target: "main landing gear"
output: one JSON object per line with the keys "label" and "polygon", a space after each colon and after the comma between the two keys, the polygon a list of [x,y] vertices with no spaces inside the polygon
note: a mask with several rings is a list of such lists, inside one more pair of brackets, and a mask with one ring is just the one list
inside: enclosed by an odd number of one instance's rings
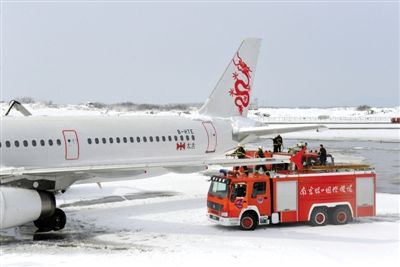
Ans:
{"label": "main landing gear", "polygon": [[51,216],[40,218],[38,220],[34,221],[34,225],[37,227],[40,232],[51,231],[51,230],[56,231],[63,229],[66,223],[66,217],[65,212],[58,208],[56,208]]}
{"label": "main landing gear", "polygon": [[52,231],[57,231],[63,229],[66,223],[66,215],[62,209],[56,208],[56,201],[53,193],[47,192],[40,192],[39,194],[42,201],[42,211],[40,216],[35,222],[34,220],[34,225],[37,227],[39,232],[44,232],[54,230]]}

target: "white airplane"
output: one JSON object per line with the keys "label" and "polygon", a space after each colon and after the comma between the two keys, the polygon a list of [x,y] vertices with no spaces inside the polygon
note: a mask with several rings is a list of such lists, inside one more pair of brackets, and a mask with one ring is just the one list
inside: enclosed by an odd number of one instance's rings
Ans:
{"label": "white airplane", "polygon": [[274,136],[281,133],[322,128],[318,125],[306,125],[291,127],[277,127],[261,126],[255,122],[246,118],[251,96],[252,88],[261,39],[251,38],[244,40],[208,99],[195,116],[107,116],[57,117],[45,116],[13,117],[5,116],[1,118],[0,203],[0,229],[9,228],[32,222],[41,230],[61,230],[66,224],[66,215],[62,210],[57,208],[54,192],[64,190],[75,183],[87,183],[144,178],[158,174],[162,171],[191,172],[203,170],[210,165],[234,166],[260,163],[264,159],[227,159],[224,155],[241,143],[251,142],[261,135]]}

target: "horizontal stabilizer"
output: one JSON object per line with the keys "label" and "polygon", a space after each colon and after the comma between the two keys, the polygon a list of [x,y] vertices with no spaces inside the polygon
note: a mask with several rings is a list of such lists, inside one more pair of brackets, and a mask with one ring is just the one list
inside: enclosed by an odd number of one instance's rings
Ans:
{"label": "horizontal stabilizer", "polygon": [[328,129],[326,126],[322,125],[302,125],[300,126],[270,126],[252,127],[248,127],[237,129],[234,133],[235,140],[239,141],[245,138],[250,135],[259,136],[271,136],[271,137],[275,136],[279,134],[303,131],[313,130],[320,131]]}

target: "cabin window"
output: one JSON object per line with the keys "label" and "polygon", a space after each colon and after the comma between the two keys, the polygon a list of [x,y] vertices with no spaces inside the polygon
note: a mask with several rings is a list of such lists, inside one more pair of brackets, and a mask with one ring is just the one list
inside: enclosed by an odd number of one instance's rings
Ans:
{"label": "cabin window", "polygon": [[99,140],[100,139],[96,138],[94,140],[96,144],[99,144]]}
{"label": "cabin window", "polygon": [[166,137],[164,136],[162,136],[162,141],[165,142],[166,141]]}
{"label": "cabin window", "polygon": [[53,140],[49,139],[48,142],[50,146],[53,146]]}
{"label": "cabin window", "polygon": [[92,144],[92,142],[91,138],[88,138],[87,140],[88,144]]}
{"label": "cabin window", "polygon": [[137,137],[137,142],[140,143],[141,141],[140,137]]}
{"label": "cabin window", "polygon": [[110,136],[109,141],[112,145],[113,141],[113,138],[111,137]]}
{"label": "cabin window", "polygon": [[121,142],[119,141],[121,141],[119,137],[116,137],[116,142],[119,143]]}
{"label": "cabin window", "polygon": [[193,134],[191,137],[194,142],[195,140],[195,136]]}
{"label": "cabin window", "polygon": [[40,140],[40,144],[41,146],[45,146],[45,142],[42,138],[42,140]]}
{"label": "cabin window", "polygon": [[186,140],[189,141],[190,139],[190,138],[187,134],[186,136]]}
{"label": "cabin window", "polygon": [[28,142],[29,141],[25,140],[23,142],[24,147],[28,147]]}
{"label": "cabin window", "polygon": [[17,141],[14,141],[15,147],[19,147],[19,141],[15,140]]}
{"label": "cabin window", "polygon": [[180,135],[180,140],[183,141],[184,141],[184,136],[182,135]]}
{"label": "cabin window", "polygon": [[149,138],[150,142],[153,142],[153,137],[151,135]]}
{"label": "cabin window", "polygon": [[58,146],[61,146],[61,140],[59,139],[57,139],[56,142]]}
{"label": "cabin window", "polygon": [[147,142],[147,137],[143,137],[143,142]]}
{"label": "cabin window", "polygon": [[123,137],[123,142],[126,143],[127,143],[127,137]]}
{"label": "cabin window", "polygon": [[158,143],[160,140],[160,139],[157,135],[155,138]]}
{"label": "cabin window", "polygon": [[7,148],[8,146],[8,149],[11,145],[10,141],[6,141],[5,143]]}
{"label": "cabin window", "polygon": [[132,137],[130,137],[130,142],[133,143],[134,143],[134,138]]}
{"label": "cabin window", "polygon": [[35,147],[36,147],[37,143],[36,140],[32,140],[32,146]]}
{"label": "cabin window", "polygon": [[106,144],[106,138],[103,137],[102,139],[102,143],[105,144]]}
{"label": "cabin window", "polygon": [[168,136],[168,140],[171,141],[172,141],[172,137],[170,136]]}
{"label": "cabin window", "polygon": [[178,141],[178,138],[175,134],[174,139],[176,141]]}

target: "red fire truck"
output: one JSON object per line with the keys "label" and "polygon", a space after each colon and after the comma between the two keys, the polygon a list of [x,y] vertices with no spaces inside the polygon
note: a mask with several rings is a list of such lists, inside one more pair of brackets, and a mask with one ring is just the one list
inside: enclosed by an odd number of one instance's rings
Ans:
{"label": "red fire truck", "polygon": [[[248,175],[238,172],[230,171],[220,175],[212,176],[207,200],[208,212],[207,216],[213,222],[227,226],[239,226],[244,230],[253,230],[259,225],[263,225],[290,222],[308,222],[314,226],[322,226],[330,223],[338,225],[345,224],[356,217],[375,216],[376,175],[374,170],[364,167],[349,169],[342,165],[338,167],[305,169],[301,168],[293,171],[285,170],[273,170],[266,174],[253,173]],[[297,159],[303,156],[298,154]]]}

